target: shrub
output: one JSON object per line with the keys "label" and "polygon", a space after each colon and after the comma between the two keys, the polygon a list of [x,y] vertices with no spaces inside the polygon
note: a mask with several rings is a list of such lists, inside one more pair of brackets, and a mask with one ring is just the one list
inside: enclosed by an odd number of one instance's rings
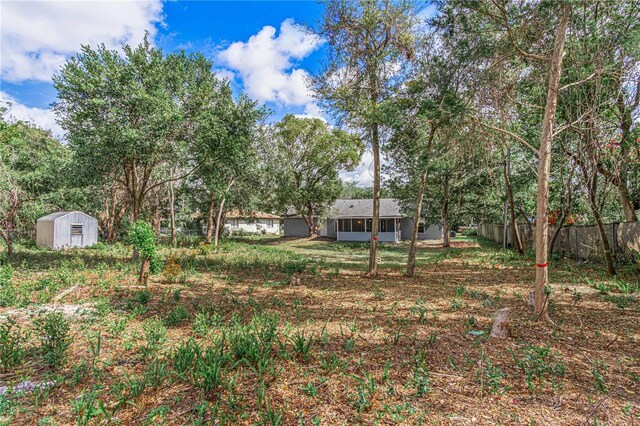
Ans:
{"label": "shrub", "polygon": [[167,326],[174,326],[178,325],[188,318],[188,313],[183,305],[179,304],[172,310],[168,314],[165,322]]}
{"label": "shrub", "polygon": [[12,283],[13,270],[9,264],[5,266],[0,267],[0,307],[11,306],[16,303],[18,297],[18,293],[16,288]]}
{"label": "shrub", "polygon": [[20,345],[27,339],[21,333],[15,322],[12,318],[8,318],[4,323],[0,324],[0,371],[5,372],[10,368],[21,363],[24,355],[24,348]]}
{"label": "shrub", "polygon": [[40,354],[49,366],[56,368],[60,366],[64,360],[66,351],[70,345],[71,341],[69,334],[70,326],[68,321],[61,312],[55,312],[36,318],[33,323],[40,343],[39,350]]}

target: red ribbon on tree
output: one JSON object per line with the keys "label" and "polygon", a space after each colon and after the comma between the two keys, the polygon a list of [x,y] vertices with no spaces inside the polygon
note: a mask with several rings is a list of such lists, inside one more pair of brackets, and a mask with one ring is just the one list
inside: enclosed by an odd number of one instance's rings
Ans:
{"label": "red ribbon on tree", "polygon": [[372,241],[377,241],[378,239],[377,235],[376,237],[372,237]]}
{"label": "red ribbon on tree", "polygon": [[547,267],[548,263],[549,262],[542,264],[536,264],[537,267],[542,267],[540,268]]}

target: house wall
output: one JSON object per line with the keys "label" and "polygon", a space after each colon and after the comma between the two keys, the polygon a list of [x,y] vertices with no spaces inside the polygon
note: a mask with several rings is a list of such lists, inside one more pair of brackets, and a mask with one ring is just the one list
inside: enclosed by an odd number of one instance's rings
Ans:
{"label": "house wall", "polygon": [[[418,233],[418,240],[437,240],[443,238],[442,233],[442,229],[441,225],[437,224],[429,224],[425,229],[425,233]],[[403,218],[401,224],[402,240],[411,240],[413,230],[414,222],[412,218]]]}
{"label": "house wall", "polygon": [[329,219],[325,222],[327,228],[326,232],[326,236],[329,238],[337,238],[336,227],[336,219]]}
{"label": "house wall", "polygon": [[51,222],[53,228],[52,233],[52,244],[46,246],[55,249],[60,249],[71,246],[71,224],[83,224],[83,232],[81,241],[76,247],[87,247],[96,244],[98,240],[98,224],[97,220],[90,216],[79,212],[74,212],[58,218]]}
{"label": "house wall", "polygon": [[48,221],[38,220],[36,228],[36,244],[38,247],[49,248],[53,249],[54,239],[54,235],[53,231],[54,227],[54,221]]}
{"label": "house wall", "polygon": [[307,237],[309,230],[307,225],[303,218],[284,218],[284,237]]}
{"label": "house wall", "polygon": [[[231,232],[238,230],[251,233],[262,233],[263,231],[268,234],[280,234],[280,219],[255,219],[255,223],[247,223],[248,219],[244,218],[239,219],[228,219],[224,226],[227,229]],[[271,220],[272,226],[268,225]]]}
{"label": "house wall", "polygon": [[[371,239],[371,232],[337,232],[337,240],[340,241],[365,242],[369,242]],[[378,232],[378,242],[395,242],[399,241],[399,233],[393,232]]]}

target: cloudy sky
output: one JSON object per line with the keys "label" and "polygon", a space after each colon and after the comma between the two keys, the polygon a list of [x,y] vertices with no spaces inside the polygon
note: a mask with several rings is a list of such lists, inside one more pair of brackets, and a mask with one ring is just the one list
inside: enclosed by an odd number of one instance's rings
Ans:
{"label": "cloudy sky", "polygon": [[[305,84],[305,77],[319,71],[326,51],[325,41],[303,30],[303,26],[316,24],[322,13],[322,6],[313,1],[250,2],[110,1],[19,1],[3,0],[0,4],[0,99],[11,103],[10,118],[30,121],[53,132],[57,137],[63,137],[63,131],[56,123],[50,107],[57,97],[51,79],[66,59],[78,52],[82,44],[93,46],[103,43],[108,47],[119,48],[123,43],[138,44],[148,30],[155,45],[166,51],[178,49],[203,52],[213,60],[216,72],[229,79],[236,90],[246,92],[251,98],[267,105],[274,113],[271,119],[275,121],[287,113],[326,118],[326,114],[319,108]],[[358,181],[360,185],[370,185],[372,181],[370,170],[371,156],[366,153],[357,171],[342,174],[345,179]]]}

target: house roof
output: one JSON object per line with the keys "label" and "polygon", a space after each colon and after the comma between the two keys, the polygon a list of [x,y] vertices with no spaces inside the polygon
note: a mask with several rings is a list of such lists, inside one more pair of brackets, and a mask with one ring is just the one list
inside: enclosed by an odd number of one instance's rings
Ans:
{"label": "house roof", "polygon": [[[328,214],[329,218],[340,218],[373,217],[373,199],[338,199],[331,207]],[[398,218],[402,217],[401,208],[396,199],[386,198],[381,198],[379,216],[382,218]]]}
{"label": "house roof", "polygon": [[42,217],[37,220],[40,221],[54,221],[59,218],[73,213],[78,213],[91,217],[85,213],[78,211],[63,211],[59,212],[56,212]]}
{"label": "house roof", "polygon": [[258,211],[246,213],[241,212],[237,209],[233,209],[235,210],[229,211],[226,215],[226,219],[246,218],[269,219],[280,219],[280,216],[268,213]]}

